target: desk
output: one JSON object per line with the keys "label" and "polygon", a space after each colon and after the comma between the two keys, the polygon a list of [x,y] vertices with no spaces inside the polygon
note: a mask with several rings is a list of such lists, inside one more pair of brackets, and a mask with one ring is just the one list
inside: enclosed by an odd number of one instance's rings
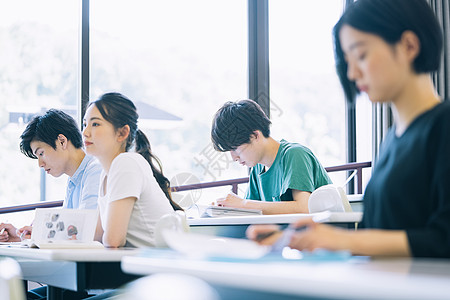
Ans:
{"label": "desk", "polygon": [[354,212],[363,212],[363,194],[349,194],[351,195],[347,195],[348,200],[353,211]]}
{"label": "desk", "polygon": [[[179,273],[193,275],[208,282],[217,288],[223,300],[232,299],[378,299],[429,299],[450,299],[450,260],[388,259],[371,259],[364,257],[354,257],[344,261],[337,261],[319,262],[309,261],[252,263],[236,262],[225,262],[201,260],[158,258],[153,257],[125,256],[122,260],[122,269],[126,272],[133,274],[146,275],[161,272]],[[233,289],[239,292],[233,294]]]}
{"label": "desk", "polygon": [[40,282],[48,285],[48,299],[61,299],[62,288],[75,291],[81,291],[89,289],[109,289],[116,288],[127,282],[138,278],[128,274],[124,274],[120,268],[120,261],[122,257],[126,255],[130,256],[140,252],[136,249],[127,250],[119,249],[50,249],[14,248],[6,246],[0,246],[0,256],[5,256],[13,258],[20,264],[22,272],[22,278],[26,280]]}
{"label": "desk", "polygon": [[[245,238],[245,231],[249,225],[256,224],[276,224],[286,226],[302,218],[310,218],[316,214],[280,214],[278,215],[267,215],[245,216],[224,217],[187,219],[187,221],[190,227],[193,232],[228,237],[241,238]],[[330,217],[323,223],[327,223],[348,228],[355,228],[355,224],[360,222],[362,218],[362,212],[337,213],[335,212],[330,214]]]}

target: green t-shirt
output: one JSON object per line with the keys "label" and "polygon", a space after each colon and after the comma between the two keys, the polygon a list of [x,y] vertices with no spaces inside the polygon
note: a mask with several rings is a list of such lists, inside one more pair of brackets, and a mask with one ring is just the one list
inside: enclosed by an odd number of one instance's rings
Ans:
{"label": "green t-shirt", "polygon": [[249,186],[245,198],[249,199],[275,202],[282,201],[293,201],[292,189],[303,191],[312,192],[321,186],[332,183],[326,171],[314,155],[308,148],[296,143],[290,143],[282,139],[275,159],[271,167],[266,172],[264,165],[258,164],[252,168],[249,178]]}

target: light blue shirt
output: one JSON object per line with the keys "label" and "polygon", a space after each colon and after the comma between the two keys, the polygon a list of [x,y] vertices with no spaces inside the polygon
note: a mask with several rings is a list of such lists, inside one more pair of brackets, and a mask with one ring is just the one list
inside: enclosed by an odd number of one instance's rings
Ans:
{"label": "light blue shirt", "polygon": [[96,209],[98,196],[100,175],[102,170],[100,163],[93,156],[86,155],[73,176],[68,178],[66,194],[66,197],[63,204],[63,208],[78,209]]}

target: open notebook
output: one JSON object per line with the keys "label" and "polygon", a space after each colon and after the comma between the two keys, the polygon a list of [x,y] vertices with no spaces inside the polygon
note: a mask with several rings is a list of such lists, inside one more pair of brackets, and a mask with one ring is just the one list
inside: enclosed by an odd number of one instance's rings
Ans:
{"label": "open notebook", "polygon": [[98,214],[97,210],[65,209],[58,208],[54,209],[50,208],[35,209],[35,217],[32,230],[31,239],[22,241],[21,244],[29,247],[45,249],[68,248],[105,248],[102,244],[94,240],[94,236],[97,222]]}
{"label": "open notebook", "polygon": [[240,216],[262,215],[262,210],[254,209],[235,208],[231,207],[227,207],[217,206],[212,205],[207,207],[201,217],[218,217],[239,216]]}

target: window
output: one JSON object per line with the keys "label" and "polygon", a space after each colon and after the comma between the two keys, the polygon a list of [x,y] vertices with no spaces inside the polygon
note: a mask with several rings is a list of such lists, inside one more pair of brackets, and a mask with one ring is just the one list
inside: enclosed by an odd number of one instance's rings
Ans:
{"label": "window", "polygon": [[[372,161],[373,154],[372,153],[372,130],[373,126],[372,115],[373,104],[372,103],[367,96],[367,94],[360,94],[356,99],[356,125],[357,123],[356,131],[357,151],[356,153],[358,162],[363,162]],[[371,178],[372,168],[364,168],[363,171],[363,187],[365,187],[370,179]]]}
{"label": "window", "polygon": [[2,170],[0,174],[0,196],[2,206],[7,206],[39,201],[42,181],[46,200],[59,200],[64,198],[66,177],[54,178],[41,174],[36,161],[25,157],[19,150],[19,137],[31,117],[36,114],[44,112],[49,108],[65,109],[69,113],[76,114],[77,88],[78,32],[79,15],[78,1],[43,0],[39,1],[28,0],[24,1],[5,1],[0,4],[0,65],[1,71],[0,76],[0,138],[3,144],[0,150],[0,162]]}
{"label": "window", "polygon": [[[90,98],[95,99],[104,92],[115,91],[123,93],[136,103],[141,117],[139,125],[149,138],[155,153],[162,161],[165,175],[176,185],[243,177],[247,175],[247,169],[232,162],[229,155],[215,152],[210,142],[210,128],[213,115],[224,102],[248,98],[248,10],[246,0],[193,0],[143,1],[95,0],[90,2]],[[0,4],[0,64],[2,71],[0,85],[0,137],[5,142],[0,151],[2,169],[0,187],[2,206],[16,205],[41,200],[60,200],[64,198],[67,177],[53,178],[40,171],[35,160],[28,159],[18,151],[19,137],[31,117],[50,108],[60,108],[76,117],[79,85],[78,81],[80,2],[73,0],[60,1],[54,0],[24,1],[19,3],[7,2]],[[341,13],[343,5],[342,0],[304,1],[289,0],[269,1],[270,79],[272,134],[275,138],[301,143],[312,149],[324,166],[345,163],[345,111],[344,98],[334,69],[331,30]],[[213,201],[220,192],[215,189],[194,192],[189,196],[205,203]],[[346,174],[336,175],[332,174],[332,179],[337,183],[343,182]],[[358,135],[366,137],[368,130],[360,128]]]}
{"label": "window", "polygon": [[[297,142],[310,148],[325,167],[345,163],[345,99],[335,70],[332,40],[332,29],[342,12],[343,5],[342,1],[333,0],[315,1],[280,0],[269,2],[270,84],[271,103],[272,135],[277,139],[285,139],[291,142]],[[330,174],[334,183],[344,183],[346,175],[342,172]]]}
{"label": "window", "polygon": [[[175,185],[242,177],[247,176],[247,170],[241,166],[232,162],[229,154],[217,153],[210,142],[210,132],[213,115],[223,103],[247,98],[247,3],[241,0],[225,1],[196,0],[192,1],[175,0],[163,1],[123,1],[97,0],[91,2],[91,100],[106,92],[116,91],[124,94],[134,101],[140,114],[139,126],[148,136],[155,154],[161,159],[165,175]],[[217,189],[208,197],[208,190],[203,190],[199,196],[207,203],[216,199]]]}

